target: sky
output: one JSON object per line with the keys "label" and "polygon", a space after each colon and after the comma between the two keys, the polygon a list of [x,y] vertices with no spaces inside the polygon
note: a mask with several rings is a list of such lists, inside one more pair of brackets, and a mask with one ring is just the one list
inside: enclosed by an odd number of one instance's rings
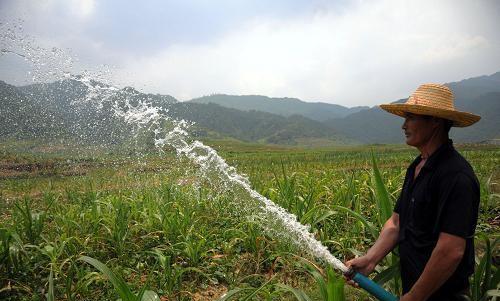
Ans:
{"label": "sky", "polygon": [[[94,0],[0,0],[0,33],[3,37],[0,55],[0,80],[17,85],[30,83],[33,72],[21,57],[9,51],[22,46],[25,52],[36,57],[37,64],[49,69],[77,73],[86,70],[100,70],[101,79],[122,86],[132,86],[143,92],[169,94],[182,101],[215,93],[242,95],[266,95],[272,97],[294,97],[305,101],[334,103],[350,107],[361,105],[371,106],[407,97],[421,84],[428,82],[447,83],[500,71],[500,31],[497,24],[500,19],[500,1],[470,0],[412,1],[380,0],[363,1],[281,0],[146,0],[142,1]],[[17,38],[24,37],[22,42],[5,39],[14,30]]]}

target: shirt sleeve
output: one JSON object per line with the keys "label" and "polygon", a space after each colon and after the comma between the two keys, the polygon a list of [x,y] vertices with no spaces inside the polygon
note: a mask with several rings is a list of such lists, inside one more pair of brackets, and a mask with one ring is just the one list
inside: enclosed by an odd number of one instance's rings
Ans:
{"label": "shirt sleeve", "polygon": [[463,173],[458,174],[445,177],[441,183],[439,191],[439,206],[440,208],[437,223],[437,228],[438,232],[443,232],[464,238],[471,237],[474,233],[477,221],[479,197],[479,189],[474,181]]}

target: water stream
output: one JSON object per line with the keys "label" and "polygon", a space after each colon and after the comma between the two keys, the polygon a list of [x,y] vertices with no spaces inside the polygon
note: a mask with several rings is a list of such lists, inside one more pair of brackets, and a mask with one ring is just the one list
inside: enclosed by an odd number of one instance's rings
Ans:
{"label": "water stream", "polygon": [[103,84],[102,72],[97,74],[92,72],[76,75],[72,67],[74,60],[72,56],[57,48],[48,49],[38,46],[33,39],[24,37],[20,38],[16,29],[10,29],[0,28],[2,45],[0,50],[0,60],[10,55],[16,55],[32,66],[31,76],[33,82],[44,82],[56,80],[70,80],[78,82],[86,87],[85,97],[74,101],[73,104],[91,105],[95,110],[110,108],[115,116],[136,129],[145,130],[154,134],[154,144],[161,151],[167,146],[174,148],[178,156],[186,157],[198,167],[200,176],[206,179],[224,187],[225,191],[230,191],[241,199],[237,200],[239,206],[249,206],[256,220],[272,235],[293,243],[303,250],[331,265],[342,272],[346,272],[347,268],[340,260],[334,257],[322,243],[316,240],[308,227],[299,223],[296,216],[288,212],[253,189],[247,177],[239,174],[235,168],[227,164],[225,160],[212,148],[198,141],[191,138],[188,132],[190,122],[183,120],[176,120],[170,117],[166,109],[155,106],[152,100],[147,97],[138,100],[125,89],[121,89],[111,84]]}

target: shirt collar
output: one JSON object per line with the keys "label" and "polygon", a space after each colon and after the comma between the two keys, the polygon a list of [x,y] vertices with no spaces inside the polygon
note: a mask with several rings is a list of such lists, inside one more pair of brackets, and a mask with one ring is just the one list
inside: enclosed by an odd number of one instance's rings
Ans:
{"label": "shirt collar", "polygon": [[427,168],[431,169],[435,167],[441,160],[444,155],[455,148],[453,146],[453,141],[450,139],[446,142],[438,148],[435,152],[431,154],[427,160],[426,164],[424,165],[426,169]]}
{"label": "shirt collar", "polygon": [[[453,141],[449,138],[448,141],[444,143],[434,152],[429,157],[423,168],[433,169],[438,163],[443,155],[449,151],[454,149],[453,145]],[[420,155],[415,158],[415,159],[411,164],[408,169],[414,169],[421,161],[422,160]]]}

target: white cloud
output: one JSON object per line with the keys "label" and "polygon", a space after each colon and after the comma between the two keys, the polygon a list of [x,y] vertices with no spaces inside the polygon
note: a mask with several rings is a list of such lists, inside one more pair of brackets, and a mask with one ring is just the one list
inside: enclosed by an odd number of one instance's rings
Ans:
{"label": "white cloud", "polygon": [[[393,100],[407,96],[422,82],[448,82],[483,74],[489,74],[500,70],[500,32],[496,29],[500,13],[498,2],[486,0],[398,1],[394,0],[356,1],[330,6],[326,4],[301,14],[269,15],[262,17],[258,15],[246,22],[222,24],[233,25],[232,29],[220,29],[211,37],[211,30],[193,30],[208,20],[200,17],[200,24],[181,24],[168,19],[147,23],[135,22],[134,26],[116,27],[117,21],[125,17],[128,10],[117,15],[109,13],[113,5],[106,6],[93,0],[59,0],[31,1],[10,1],[0,16],[14,15],[26,19],[28,28],[40,44],[49,49],[55,46],[64,49],[70,48],[80,60],[74,64],[74,70],[93,69],[89,66],[105,63],[119,67],[113,76],[118,83],[131,85],[150,92],[169,94],[183,100],[212,93],[245,94],[297,97],[307,101],[322,101],[342,104],[348,106],[374,104]],[[147,30],[159,32],[156,43],[137,44],[137,34]],[[219,13],[221,19],[232,14],[221,4]],[[197,20],[195,11],[185,10],[186,14],[193,13],[189,20]],[[184,33],[191,36],[187,39],[177,39]],[[167,3],[162,9],[168,11],[172,4]],[[135,35],[128,35],[126,31],[134,31]]]}
{"label": "white cloud", "polygon": [[95,4],[94,0],[71,0],[69,2],[72,7],[71,8],[74,14],[81,16],[79,17],[84,17],[84,18],[89,16],[94,12]]}
{"label": "white cloud", "polygon": [[[10,1],[6,0],[6,6],[11,16],[15,15],[27,21],[31,21],[29,17],[34,17],[38,20],[45,20],[45,22],[52,22],[54,18],[58,18],[69,19],[73,22],[78,21],[73,18],[75,17],[82,18],[86,18],[92,15],[95,11],[95,0],[48,0],[36,1],[24,0]],[[38,24],[38,25],[43,27],[44,23]],[[69,22],[68,25],[74,25]]]}
{"label": "white cloud", "polygon": [[[181,99],[186,99],[212,93],[251,94],[298,97],[302,99],[338,103],[350,106],[377,103],[394,100],[406,96],[423,81],[451,81],[460,79],[456,66],[474,58],[484,57],[482,73],[494,72],[500,69],[498,35],[493,42],[479,32],[467,32],[461,23],[468,21],[460,18],[470,12],[453,10],[455,2],[416,2],[409,6],[407,1],[371,1],[357,3],[342,15],[328,12],[291,20],[256,19],[242,28],[237,28],[215,43],[195,46],[175,45],[152,57],[143,57],[131,59],[118,76],[133,83],[145,85],[147,90],[169,93]],[[468,19],[481,19],[473,15]]]}

